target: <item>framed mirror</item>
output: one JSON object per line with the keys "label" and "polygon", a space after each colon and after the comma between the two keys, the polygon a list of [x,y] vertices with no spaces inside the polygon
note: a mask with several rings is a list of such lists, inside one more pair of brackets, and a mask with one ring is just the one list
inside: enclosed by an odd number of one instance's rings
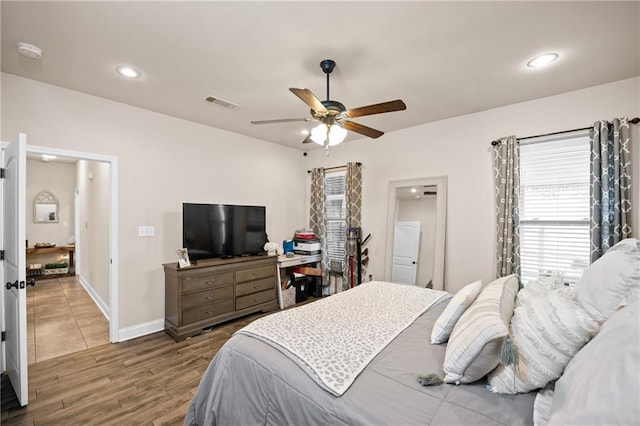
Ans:
{"label": "framed mirror", "polygon": [[385,267],[384,279],[388,281],[403,282],[424,287],[430,284],[433,289],[444,290],[445,248],[447,176],[439,176],[393,181],[389,181]]}
{"label": "framed mirror", "polygon": [[34,204],[33,219],[34,223],[58,223],[58,201],[54,195],[54,194],[48,191],[40,191],[34,199]]}

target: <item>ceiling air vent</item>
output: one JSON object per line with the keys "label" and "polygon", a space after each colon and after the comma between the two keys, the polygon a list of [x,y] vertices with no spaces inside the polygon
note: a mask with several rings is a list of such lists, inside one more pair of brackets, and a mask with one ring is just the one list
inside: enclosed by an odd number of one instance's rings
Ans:
{"label": "ceiling air vent", "polygon": [[210,103],[211,103],[227,108],[233,109],[240,108],[240,105],[232,103],[232,102],[216,97],[212,96],[208,96],[205,100]]}

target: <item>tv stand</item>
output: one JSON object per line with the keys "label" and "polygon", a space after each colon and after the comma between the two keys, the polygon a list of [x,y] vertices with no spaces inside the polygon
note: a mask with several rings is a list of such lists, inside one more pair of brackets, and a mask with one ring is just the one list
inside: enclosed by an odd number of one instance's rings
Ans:
{"label": "tv stand", "polygon": [[165,280],[165,332],[178,341],[201,333],[206,329],[219,323],[257,312],[265,312],[278,309],[278,272],[276,256],[249,256],[221,259],[199,260],[197,264],[179,269],[177,263],[164,264]]}

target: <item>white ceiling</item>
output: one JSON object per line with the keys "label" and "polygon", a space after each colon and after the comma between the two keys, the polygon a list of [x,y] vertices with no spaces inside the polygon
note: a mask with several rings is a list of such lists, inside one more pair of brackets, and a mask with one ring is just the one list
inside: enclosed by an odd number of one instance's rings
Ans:
{"label": "white ceiling", "polygon": [[[350,108],[398,99],[404,100],[408,110],[358,118],[353,121],[387,132],[640,75],[640,2],[576,2],[400,2],[396,1],[208,2],[47,2],[1,1],[2,71],[280,144],[307,150],[319,145],[302,143],[301,129],[314,123],[249,124],[253,120],[310,117],[309,107],[287,90],[291,87],[308,88],[322,101],[326,96],[326,79],[318,64],[329,57],[338,63],[331,77],[331,98]],[[532,56],[550,51],[559,52],[560,58],[552,67],[534,71],[524,65]],[[16,48],[18,42],[33,43],[45,51],[39,61],[19,55]],[[116,65],[131,65],[142,71],[142,78],[128,81],[114,73]],[[240,105],[239,109],[228,109],[203,101],[209,94]],[[351,132],[347,141],[363,137]]]}

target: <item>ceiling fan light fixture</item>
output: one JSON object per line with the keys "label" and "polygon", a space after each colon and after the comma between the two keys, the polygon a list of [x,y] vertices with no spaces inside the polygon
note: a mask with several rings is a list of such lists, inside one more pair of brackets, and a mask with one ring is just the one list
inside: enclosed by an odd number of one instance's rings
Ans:
{"label": "ceiling fan light fixture", "polygon": [[320,145],[325,145],[325,142],[328,142],[328,146],[334,146],[339,144],[343,142],[347,135],[347,130],[340,126],[336,124],[332,125],[321,123],[312,129],[310,138],[314,142]]}
{"label": "ceiling fan light fixture", "polygon": [[323,145],[327,138],[327,132],[328,130],[326,125],[322,123],[313,128],[311,131],[311,135],[310,137],[312,141],[320,145]]}
{"label": "ceiling fan light fixture", "polygon": [[329,142],[329,146],[334,146],[339,144],[343,142],[347,134],[347,130],[342,127],[338,125],[331,125],[328,136]]}

